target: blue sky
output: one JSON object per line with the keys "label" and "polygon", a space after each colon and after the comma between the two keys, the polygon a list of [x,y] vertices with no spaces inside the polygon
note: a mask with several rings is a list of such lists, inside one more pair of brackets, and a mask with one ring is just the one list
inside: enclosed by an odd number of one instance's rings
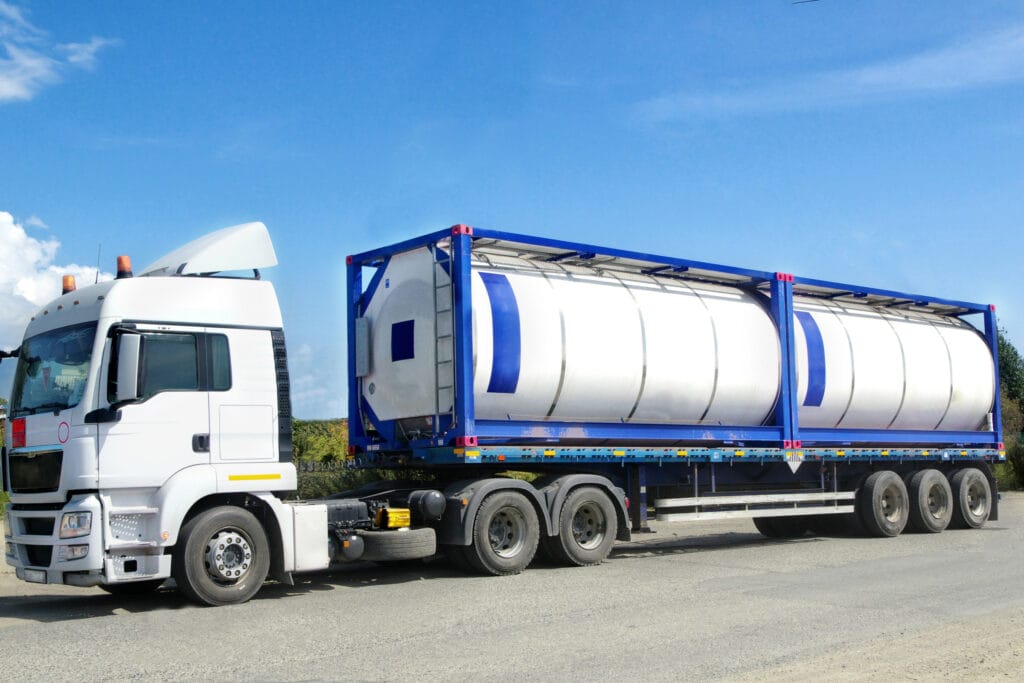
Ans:
{"label": "blue sky", "polygon": [[[753,2],[412,3],[148,2],[42,3],[0,0],[0,294],[0,347],[15,347],[27,314],[59,290],[60,272],[90,277],[100,247],[102,271],[111,272],[116,254],[130,253],[138,266],[212,229],[258,219],[269,226],[282,264],[267,273],[279,289],[290,349],[296,414],[309,418],[344,414],[344,255],[459,223],[996,304],[1013,341],[1024,345],[1024,312],[1018,298],[1024,222],[1024,4],[1017,2]],[[0,395],[6,395],[13,363],[0,365]]]}

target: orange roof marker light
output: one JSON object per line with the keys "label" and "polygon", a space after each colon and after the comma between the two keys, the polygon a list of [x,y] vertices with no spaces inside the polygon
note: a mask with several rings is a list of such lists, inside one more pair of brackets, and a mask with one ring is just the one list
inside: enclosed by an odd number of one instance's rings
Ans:
{"label": "orange roof marker light", "polygon": [[69,274],[65,274],[62,279],[62,294],[66,294],[72,292],[76,290],[76,284],[75,277]]}
{"label": "orange roof marker light", "polygon": [[117,279],[131,278],[133,277],[132,266],[130,256],[124,255],[119,255],[117,258]]}

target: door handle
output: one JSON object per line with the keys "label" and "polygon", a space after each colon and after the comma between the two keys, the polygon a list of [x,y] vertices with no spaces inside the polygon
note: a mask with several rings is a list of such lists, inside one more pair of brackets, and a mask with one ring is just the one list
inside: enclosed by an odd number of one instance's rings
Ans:
{"label": "door handle", "polygon": [[195,453],[208,453],[210,450],[210,436],[207,432],[206,434],[194,434],[192,438],[192,448]]}

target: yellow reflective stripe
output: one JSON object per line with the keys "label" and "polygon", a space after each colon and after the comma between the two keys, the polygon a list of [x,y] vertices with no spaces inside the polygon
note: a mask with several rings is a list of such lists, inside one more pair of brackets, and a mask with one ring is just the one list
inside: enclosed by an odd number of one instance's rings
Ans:
{"label": "yellow reflective stripe", "polygon": [[229,475],[228,477],[229,481],[244,481],[267,480],[277,480],[281,479],[281,473],[268,473],[266,474],[243,474]]}

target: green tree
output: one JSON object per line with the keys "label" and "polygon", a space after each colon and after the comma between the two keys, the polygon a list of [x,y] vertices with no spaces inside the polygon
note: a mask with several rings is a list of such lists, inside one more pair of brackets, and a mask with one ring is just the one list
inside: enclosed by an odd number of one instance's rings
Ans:
{"label": "green tree", "polygon": [[1024,430],[1024,411],[1021,406],[1024,402],[1024,360],[1003,329],[999,330],[998,343],[999,369],[1001,388],[1001,401],[1004,439],[1007,457],[1007,463],[996,468],[1001,487],[1024,487],[1024,440],[1021,435]]}
{"label": "green tree", "polygon": [[1006,391],[1008,397],[1019,404],[1024,400],[1024,359],[1009,339],[1005,330],[1000,329],[998,333],[998,356],[1001,385]]}
{"label": "green tree", "polygon": [[348,431],[347,420],[294,420],[292,424],[292,437],[295,459],[305,461],[316,461],[339,462],[344,461],[347,455],[348,439]]}

